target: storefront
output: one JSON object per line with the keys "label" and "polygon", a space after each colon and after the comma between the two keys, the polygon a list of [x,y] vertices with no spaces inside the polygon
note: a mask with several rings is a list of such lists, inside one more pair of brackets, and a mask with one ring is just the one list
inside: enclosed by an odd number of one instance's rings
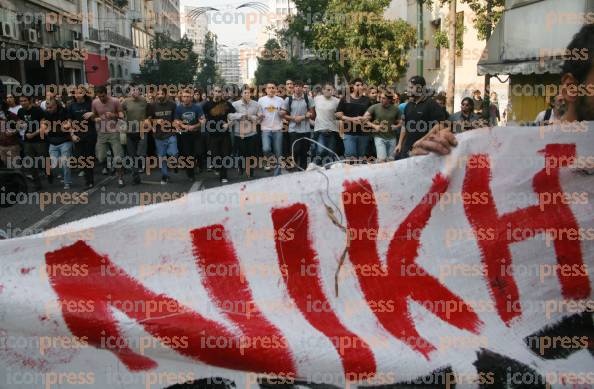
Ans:
{"label": "storefront", "polygon": [[[507,0],[505,12],[488,42],[482,59],[478,64],[478,74],[495,76],[501,79],[509,78],[509,120],[520,122],[532,122],[538,113],[547,107],[547,100],[558,92],[565,49],[577,31],[581,28],[580,17],[594,11],[594,2],[589,0]],[[565,15],[575,15],[571,18]]]}

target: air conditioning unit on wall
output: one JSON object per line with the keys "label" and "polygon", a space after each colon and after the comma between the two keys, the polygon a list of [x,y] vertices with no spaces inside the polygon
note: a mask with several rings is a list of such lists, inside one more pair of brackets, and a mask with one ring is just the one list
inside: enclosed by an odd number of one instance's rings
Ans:
{"label": "air conditioning unit on wall", "polygon": [[38,39],[38,34],[36,30],[31,28],[26,30],[26,37],[28,41],[34,43],[38,43],[39,37]]}
{"label": "air conditioning unit on wall", "polygon": [[1,24],[0,32],[3,37],[12,38],[14,38],[14,27],[11,23],[3,22]]}

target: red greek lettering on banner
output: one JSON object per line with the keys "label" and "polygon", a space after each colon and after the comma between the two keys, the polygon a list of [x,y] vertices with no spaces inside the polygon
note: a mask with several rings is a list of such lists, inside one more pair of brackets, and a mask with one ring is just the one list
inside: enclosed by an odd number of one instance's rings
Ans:
{"label": "red greek lettering on banner", "polygon": [[[514,318],[521,316],[521,309],[507,309],[507,307],[521,307],[519,300],[519,291],[512,272],[512,258],[509,244],[520,242],[540,233],[549,234],[553,231],[569,230],[575,232],[579,231],[578,224],[569,205],[561,201],[547,202],[542,201],[544,193],[550,196],[563,193],[560,182],[560,168],[569,166],[570,162],[576,155],[576,148],[574,144],[548,144],[543,151],[546,166],[533,177],[532,184],[534,191],[538,196],[539,204],[499,215],[490,186],[491,178],[490,158],[486,155],[472,155],[467,162],[467,170],[463,186],[463,192],[472,193],[486,193],[488,201],[482,203],[470,201],[469,197],[463,195],[466,215],[477,237],[488,285],[495,301],[497,311],[501,319],[509,326]],[[559,265],[584,266],[582,253],[579,240],[563,239],[562,234],[555,234],[553,238],[556,258]],[[590,281],[587,273],[567,275],[557,269],[563,297],[574,299],[588,298],[591,292]],[[494,229],[494,239],[488,239],[478,232],[489,228]],[[510,233],[518,231],[522,233]]]}

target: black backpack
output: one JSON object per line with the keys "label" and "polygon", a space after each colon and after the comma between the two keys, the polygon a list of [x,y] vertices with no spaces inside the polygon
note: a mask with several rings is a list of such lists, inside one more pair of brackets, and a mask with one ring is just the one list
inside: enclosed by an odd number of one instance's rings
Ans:
{"label": "black backpack", "polygon": [[[292,94],[287,97],[289,98],[288,105],[287,109],[289,110],[286,112],[290,115],[291,113],[293,98]],[[304,101],[305,99],[307,109],[309,110],[310,108],[308,96],[307,94],[304,94]]]}

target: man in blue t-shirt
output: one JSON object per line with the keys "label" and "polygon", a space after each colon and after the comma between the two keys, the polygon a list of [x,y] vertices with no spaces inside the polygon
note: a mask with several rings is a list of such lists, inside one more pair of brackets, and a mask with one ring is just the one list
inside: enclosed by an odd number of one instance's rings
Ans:
{"label": "man in blue t-shirt", "polygon": [[177,106],[175,113],[175,126],[178,130],[178,144],[180,153],[180,157],[183,157],[184,161],[178,161],[178,165],[186,170],[187,177],[192,181],[196,178],[194,169],[198,161],[205,155],[206,151],[201,145],[205,143],[200,141],[202,136],[201,131],[201,127],[205,121],[202,108],[198,105],[193,103],[193,96],[191,91],[185,89],[181,96],[181,104]]}

